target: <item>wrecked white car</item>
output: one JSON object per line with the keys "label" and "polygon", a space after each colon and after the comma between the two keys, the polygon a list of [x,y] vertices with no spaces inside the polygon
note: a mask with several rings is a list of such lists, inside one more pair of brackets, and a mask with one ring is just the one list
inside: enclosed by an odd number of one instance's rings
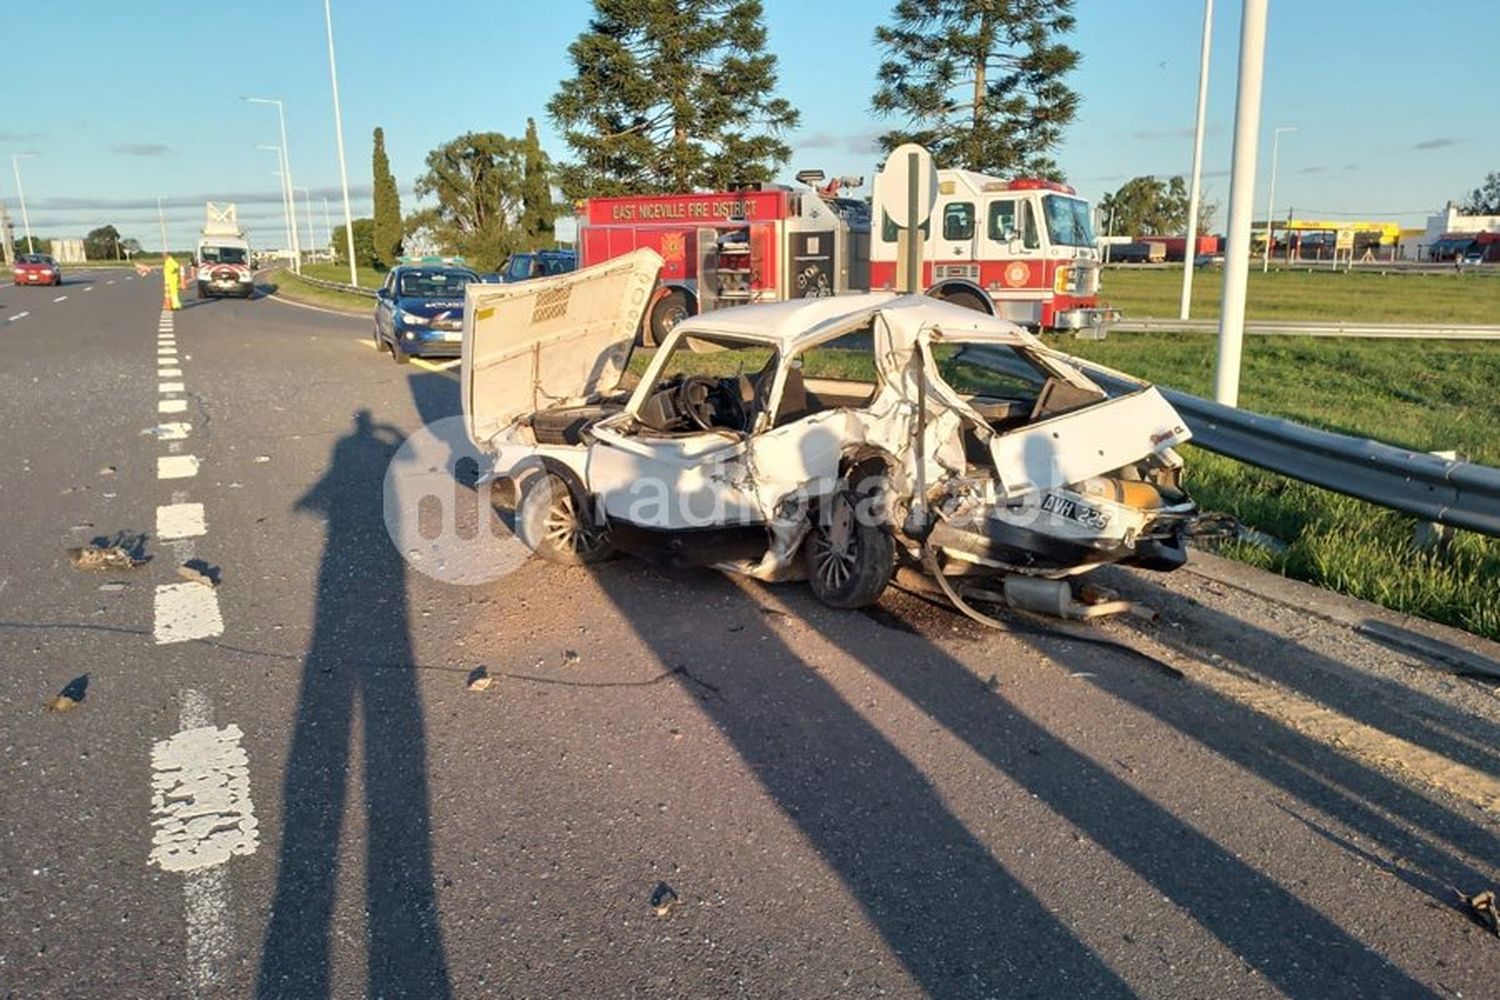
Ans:
{"label": "wrecked white car", "polygon": [[919,561],[946,576],[979,575],[1066,580],[1101,564],[1124,563],[1166,570],[1185,562],[1185,535],[1198,513],[1180,485],[1182,462],[1174,448],[1190,435],[1173,407],[1149,384],[1112,396],[1030,334],[1009,322],[923,296],[872,293],[721,309],[682,322],[653,353],[632,346],[655,287],[661,258],[644,249],[599,266],[527,284],[468,286],[463,343],[463,402],[470,436],[493,461],[487,477],[516,482],[516,533],[540,556],[559,563],[589,563],[620,550],[674,566],[712,566],[766,580],[806,578],[819,599],[841,608],[875,602],[901,561]]}

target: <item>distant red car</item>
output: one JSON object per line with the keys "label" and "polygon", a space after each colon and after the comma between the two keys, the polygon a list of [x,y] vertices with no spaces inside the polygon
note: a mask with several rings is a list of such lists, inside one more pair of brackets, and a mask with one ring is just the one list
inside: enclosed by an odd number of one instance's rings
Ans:
{"label": "distant red car", "polygon": [[20,255],[14,266],[14,284],[19,285],[60,285],[62,281],[61,270],[52,256],[41,254]]}

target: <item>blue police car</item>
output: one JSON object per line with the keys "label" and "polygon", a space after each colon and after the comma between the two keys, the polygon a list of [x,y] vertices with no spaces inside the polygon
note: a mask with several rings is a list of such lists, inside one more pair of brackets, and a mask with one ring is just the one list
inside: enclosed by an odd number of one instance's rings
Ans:
{"label": "blue police car", "polygon": [[378,292],[374,318],[374,341],[377,349],[390,351],[396,363],[405,363],[412,357],[458,357],[461,353],[465,285],[480,281],[477,273],[465,267],[448,264],[402,264],[390,271]]}

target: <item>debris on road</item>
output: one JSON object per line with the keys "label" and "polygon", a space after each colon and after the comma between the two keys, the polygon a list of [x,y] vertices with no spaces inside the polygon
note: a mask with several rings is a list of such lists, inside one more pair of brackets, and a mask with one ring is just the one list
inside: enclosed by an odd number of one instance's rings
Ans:
{"label": "debris on road", "polygon": [[115,466],[111,465],[106,465],[101,467],[98,473],[101,476],[112,476],[116,474],[117,470]]}
{"label": "debris on road", "polygon": [[73,568],[82,571],[102,571],[134,569],[148,562],[148,558],[139,558],[131,550],[120,544],[101,545],[96,543],[85,546],[67,548],[66,553]]}
{"label": "debris on road", "polygon": [[50,713],[62,713],[70,711],[85,699],[88,682],[88,675],[84,674],[72,680],[52,699],[45,704],[44,710]]}
{"label": "debris on road", "polygon": [[576,666],[580,661],[579,654],[574,650],[569,649],[564,651],[562,658],[563,666]]}
{"label": "debris on road", "polygon": [[117,581],[111,581],[100,585],[97,589],[102,592],[118,592],[127,589],[128,584]]}
{"label": "debris on road", "polygon": [[488,672],[486,667],[482,665],[473,669],[467,676],[466,685],[468,691],[475,692],[483,692],[491,686],[494,678]]}
{"label": "debris on road", "polygon": [[180,577],[190,582],[198,583],[211,589],[216,588],[219,584],[219,568],[208,565],[204,560],[192,559],[178,567],[177,572]]}
{"label": "debris on road", "polygon": [[1500,913],[1497,909],[1495,893],[1491,890],[1482,891],[1471,896],[1455,889],[1455,891],[1464,904],[1470,917],[1491,933],[1500,938]]}
{"label": "debris on road", "polygon": [[651,894],[650,905],[654,914],[658,917],[665,917],[681,902],[678,894],[668,885],[664,882],[658,882]]}

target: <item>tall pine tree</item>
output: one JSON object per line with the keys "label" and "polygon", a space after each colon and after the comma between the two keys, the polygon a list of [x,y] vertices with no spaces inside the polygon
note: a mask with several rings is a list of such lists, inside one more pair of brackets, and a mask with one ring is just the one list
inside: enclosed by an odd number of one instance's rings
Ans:
{"label": "tall pine tree", "polygon": [[526,247],[533,249],[551,247],[555,242],[554,224],[556,209],[551,193],[550,162],[540,145],[534,120],[528,117],[527,128],[523,142],[524,169],[522,189],[522,213],[520,223]]}
{"label": "tall pine tree", "polygon": [[577,159],[559,170],[560,187],[568,198],[625,193],[722,188],[733,180],[766,181],[791,154],[780,134],[798,125],[799,113],[784,99],[776,96],[776,57],[765,50],[766,34],[760,0],[595,0],[590,26],[568,48],[577,75],[565,81],[547,107]]}
{"label": "tall pine tree", "polygon": [[374,251],[377,267],[388,268],[395,264],[401,253],[403,230],[398,188],[391,172],[385,148],[383,129],[378,127],[374,129],[373,174]]}
{"label": "tall pine tree", "polygon": [[929,148],[939,165],[1004,175],[1021,172],[1057,177],[1060,171],[1049,155],[1078,111],[1079,97],[1062,79],[1079,62],[1079,53],[1057,40],[1073,29],[1072,0],[897,0],[890,25],[878,26],[874,38],[886,51],[872,105],[883,116],[905,118],[906,125],[880,138],[887,151],[906,141],[918,142]]}

